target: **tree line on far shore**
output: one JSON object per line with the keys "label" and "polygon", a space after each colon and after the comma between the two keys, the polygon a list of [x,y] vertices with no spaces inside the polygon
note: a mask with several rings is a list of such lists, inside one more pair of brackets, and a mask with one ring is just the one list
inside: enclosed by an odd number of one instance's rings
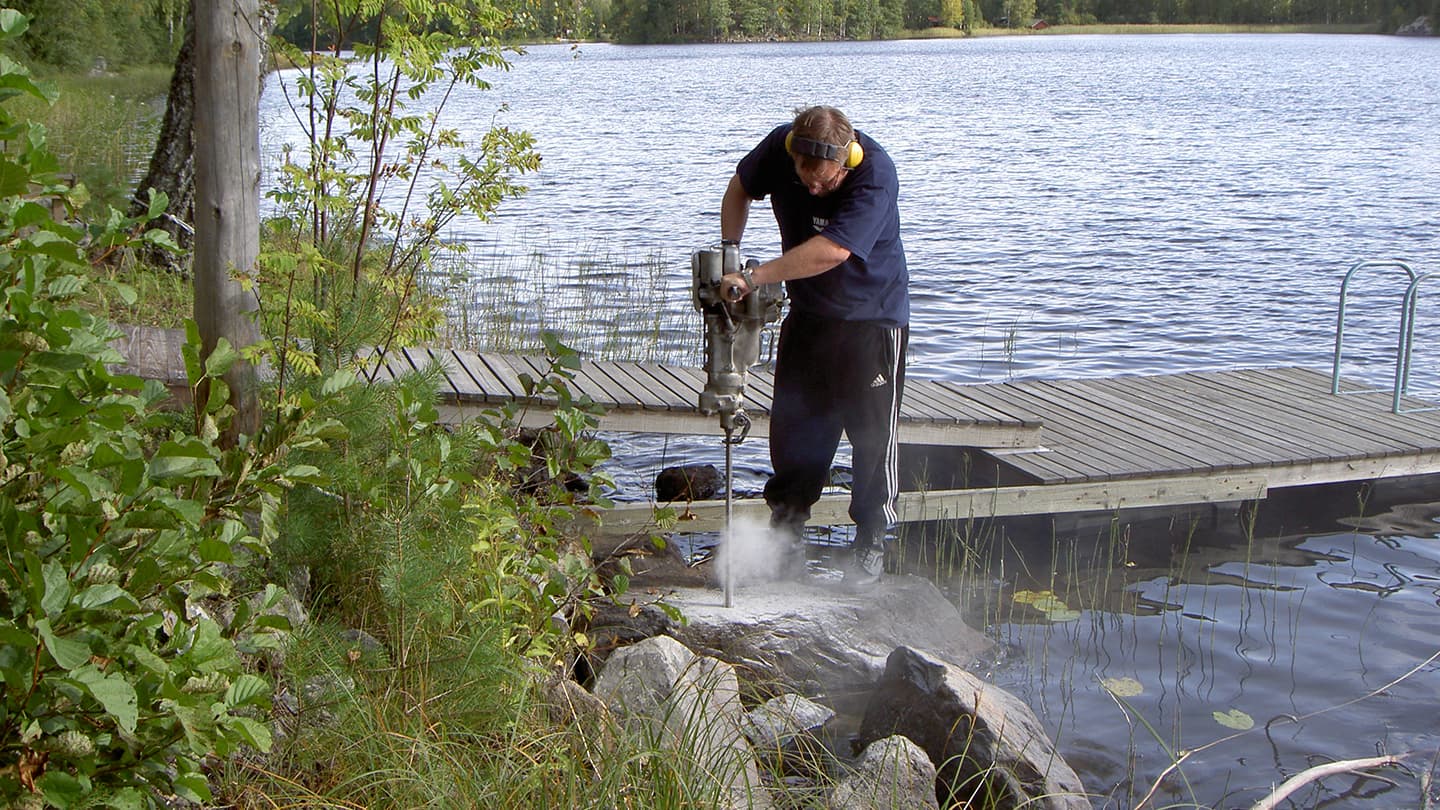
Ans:
{"label": "tree line on far shore", "polygon": [[[884,39],[939,26],[968,32],[992,28],[1027,28],[1042,20],[1049,25],[1183,24],[1373,26],[1376,31],[1393,31],[1422,15],[1440,23],[1440,0],[788,0],[448,0],[462,11],[456,17],[493,21],[494,34],[513,41],[560,39],[607,40],[628,43],[709,42],[744,40]],[[182,43],[190,0],[0,0],[32,18],[32,26],[11,56],[29,64],[69,70],[112,69],[136,65],[172,63]],[[342,13],[345,6],[361,7],[361,0],[332,0],[319,9],[320,25],[314,0],[274,0],[279,9],[275,34],[303,48],[328,49],[338,40],[344,47],[374,41],[378,27],[373,23],[342,30],[324,20],[363,17]]]}

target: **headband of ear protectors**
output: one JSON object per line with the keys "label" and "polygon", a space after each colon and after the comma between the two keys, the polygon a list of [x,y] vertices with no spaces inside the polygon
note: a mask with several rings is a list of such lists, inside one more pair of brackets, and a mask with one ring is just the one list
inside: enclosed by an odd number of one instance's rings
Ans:
{"label": "headband of ear protectors", "polygon": [[787,151],[794,155],[799,155],[841,162],[846,169],[854,169],[861,164],[864,154],[862,147],[856,140],[852,140],[846,145],[842,146],[797,136],[792,132],[787,134],[785,143]]}

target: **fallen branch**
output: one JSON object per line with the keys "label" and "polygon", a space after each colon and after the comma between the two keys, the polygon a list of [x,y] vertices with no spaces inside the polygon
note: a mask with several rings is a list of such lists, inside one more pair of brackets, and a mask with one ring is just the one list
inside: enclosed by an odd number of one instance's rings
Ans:
{"label": "fallen branch", "polygon": [[1293,792],[1308,783],[1329,776],[1350,772],[1363,771],[1375,768],[1399,765],[1411,753],[1360,759],[1343,760],[1316,766],[1307,769],[1286,780],[1268,796],[1252,806],[1252,810],[1272,810]]}

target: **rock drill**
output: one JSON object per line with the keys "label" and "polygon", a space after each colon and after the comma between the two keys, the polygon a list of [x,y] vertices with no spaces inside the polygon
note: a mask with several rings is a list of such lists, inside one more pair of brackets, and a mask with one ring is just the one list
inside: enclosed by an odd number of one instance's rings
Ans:
{"label": "rock drill", "polygon": [[[727,274],[740,273],[749,281],[749,270],[759,263],[753,259],[743,263],[737,244],[723,243],[719,246],[697,250],[692,257],[693,304],[703,317],[706,382],[699,398],[699,410],[706,416],[719,414],[725,448],[725,537],[731,536],[733,467],[732,451],[748,434],[752,422],[743,410],[748,369],[759,360],[762,332],[766,326],[779,320],[785,301],[783,284],[751,285],[751,293],[737,300],[724,300],[720,278]],[[725,607],[733,606],[732,554],[723,552]]]}

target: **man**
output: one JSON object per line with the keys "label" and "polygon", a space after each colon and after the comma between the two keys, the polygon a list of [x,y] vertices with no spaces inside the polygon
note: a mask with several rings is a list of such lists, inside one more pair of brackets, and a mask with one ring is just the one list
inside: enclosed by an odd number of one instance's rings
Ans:
{"label": "man", "polygon": [[895,523],[898,491],[896,423],[903,386],[909,315],[908,274],[899,231],[897,172],[891,159],[873,139],[855,130],[842,112],[830,106],[816,106],[799,111],[792,123],[778,126],[741,160],[724,194],[721,215],[722,240],[740,243],[752,203],[769,195],[781,236],[782,255],[747,272],[725,276],[723,292],[737,299],[762,284],[784,281],[792,307],[781,326],[770,427],[770,448],[774,474],[764,489],[772,526],[784,532],[803,565],[802,530],[825,484],[843,430],[853,447],[853,486],[849,512],[856,525],[853,561],[846,573],[847,582],[872,583],[883,573],[886,536]]}

